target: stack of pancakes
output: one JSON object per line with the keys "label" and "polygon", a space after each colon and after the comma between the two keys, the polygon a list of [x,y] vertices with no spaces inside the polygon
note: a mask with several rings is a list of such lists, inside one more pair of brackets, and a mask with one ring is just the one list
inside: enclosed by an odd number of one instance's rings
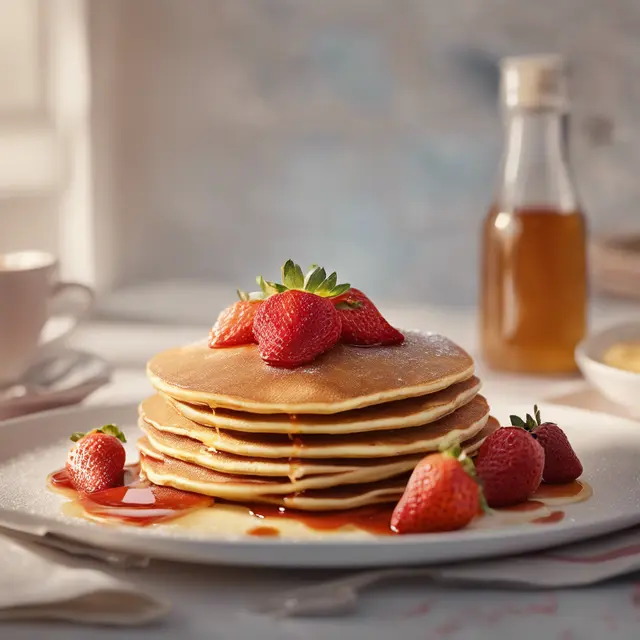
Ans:
{"label": "stack of pancakes", "polygon": [[140,404],[140,425],[145,435],[139,440],[142,473],[153,483],[243,503],[269,503],[296,509],[317,511],[343,509],[399,500],[413,467],[429,452],[437,451],[441,444],[458,438],[466,451],[472,454],[497,426],[485,398],[478,394],[480,382],[474,375],[474,361],[465,351],[441,335],[408,333],[402,346],[364,348],[339,344],[309,365],[292,369],[274,368],[261,361],[256,345],[211,349],[204,342],[163,352],[148,362],[147,375],[158,393]]}

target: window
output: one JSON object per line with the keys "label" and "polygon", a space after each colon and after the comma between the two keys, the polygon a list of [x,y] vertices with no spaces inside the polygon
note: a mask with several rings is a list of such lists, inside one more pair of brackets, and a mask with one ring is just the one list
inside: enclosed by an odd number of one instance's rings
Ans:
{"label": "window", "polygon": [[95,280],[90,256],[91,238],[87,232],[91,206],[89,136],[89,86],[86,49],[85,6],[83,0],[0,0],[0,149],[0,251],[34,248],[52,251],[60,256],[62,275],[91,283]]}

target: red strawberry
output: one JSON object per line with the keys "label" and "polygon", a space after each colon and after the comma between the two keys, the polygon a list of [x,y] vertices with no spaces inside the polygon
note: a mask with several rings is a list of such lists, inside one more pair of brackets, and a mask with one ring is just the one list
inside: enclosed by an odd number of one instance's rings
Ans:
{"label": "red strawberry", "polygon": [[126,453],[122,443],[126,441],[123,433],[114,425],[106,425],[100,429],[92,431],[86,434],[80,433],[74,433],[70,438],[76,443],[68,453],[66,468],[73,485],[79,492],[87,494],[92,493],[121,485],[123,481]]}
{"label": "red strawberry", "polygon": [[336,302],[342,321],[342,340],[346,343],[356,345],[388,345],[401,344],[404,340],[403,334],[388,323],[370,299],[358,289],[351,288],[348,292],[337,298]]}
{"label": "red strawberry", "polygon": [[467,526],[481,510],[481,490],[476,480],[472,477],[473,463],[462,454],[458,447],[443,453],[429,455],[419,462],[411,475],[404,493],[393,512],[391,520],[391,530],[401,534],[452,531]]}
{"label": "red strawberry", "polygon": [[544,449],[525,429],[518,427],[502,427],[489,436],[482,444],[475,460],[477,474],[481,481],[486,501],[490,507],[502,507],[524,502],[531,497],[540,485],[545,461]]}
{"label": "red strawberry", "polygon": [[527,414],[525,420],[517,416],[510,416],[512,424],[526,429],[533,434],[545,451],[545,464],[543,472],[543,481],[552,484],[561,484],[570,482],[577,479],[583,473],[583,467],[564,432],[557,424],[549,422],[542,423],[538,406],[534,404],[534,415]]}
{"label": "red strawberry", "polygon": [[222,347],[234,346],[254,343],[253,328],[254,317],[262,301],[260,300],[240,300],[224,310],[219,315],[216,323],[211,330],[209,338],[209,347],[213,348]]}
{"label": "red strawberry", "polygon": [[543,472],[543,482],[557,484],[572,482],[582,475],[583,467],[563,430],[554,423],[543,423],[532,432],[545,451],[545,464]]}
{"label": "red strawberry", "polygon": [[269,364],[284,367],[294,367],[311,361],[335,345],[340,338],[341,324],[340,317],[331,300],[309,292],[294,289],[273,295],[260,305],[255,315],[254,324],[254,336],[257,341],[261,358]]}

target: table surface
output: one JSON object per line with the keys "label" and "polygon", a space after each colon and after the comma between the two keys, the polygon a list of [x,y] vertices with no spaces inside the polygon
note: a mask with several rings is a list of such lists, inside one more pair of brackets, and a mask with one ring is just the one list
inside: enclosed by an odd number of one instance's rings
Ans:
{"label": "table surface", "polygon": [[[587,589],[554,591],[511,591],[452,588],[417,581],[385,585],[366,593],[358,610],[348,617],[280,620],[252,613],[250,604],[262,595],[326,577],[326,574],[241,570],[158,562],[143,570],[130,570],[125,577],[150,592],[163,596],[174,604],[169,618],[151,630],[155,638],[232,640],[245,638],[319,640],[339,638],[385,640],[394,636],[404,640],[505,638],[576,640],[628,639],[640,637],[640,576]],[[157,326],[127,323],[94,323],[81,328],[73,338],[72,346],[107,357],[116,367],[112,383],[93,394],[86,404],[117,404],[139,400],[152,392],[144,374],[144,362],[159,350],[203,338],[203,327]],[[578,375],[552,379],[498,374],[485,369],[479,361],[479,375],[484,381],[484,395],[508,401],[549,401],[619,413],[618,409],[594,393]],[[412,309],[385,309],[385,314],[395,325],[443,332],[477,354],[476,319],[469,311],[416,308]],[[23,640],[41,638],[45,632],[50,640],[72,640],[120,638],[134,640],[150,633],[149,629],[90,629],[63,624],[13,623],[0,625],[0,638]],[[639,311],[635,305],[618,304],[594,308],[592,326],[596,329],[631,317]]]}

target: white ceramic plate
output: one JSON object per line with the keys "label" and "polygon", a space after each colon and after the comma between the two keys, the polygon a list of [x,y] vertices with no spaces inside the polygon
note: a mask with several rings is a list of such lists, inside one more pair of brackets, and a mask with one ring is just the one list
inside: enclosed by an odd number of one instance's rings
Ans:
{"label": "white ceramic plate", "polygon": [[[234,518],[218,520],[215,532],[169,525],[139,528],[122,525],[101,525],[66,516],[60,511],[63,498],[45,490],[45,480],[49,472],[63,466],[69,444],[68,434],[112,422],[117,423],[128,432],[131,457],[135,460],[136,406],[63,409],[0,423],[0,510],[0,520],[11,521],[12,516],[45,525],[53,533],[106,548],[159,558],[206,563],[279,567],[350,567],[415,565],[503,555],[537,550],[602,534],[640,523],[640,423],[600,414],[550,405],[541,407],[544,418],[557,421],[567,432],[584,464],[584,479],[593,487],[594,495],[587,501],[566,507],[564,521],[549,525],[522,524],[483,529],[470,529],[444,534],[379,537],[348,531],[330,534],[311,533],[302,526],[292,528],[287,537],[262,538],[243,535]],[[504,422],[510,413],[524,414],[530,406],[501,406],[493,403],[494,414]]]}

